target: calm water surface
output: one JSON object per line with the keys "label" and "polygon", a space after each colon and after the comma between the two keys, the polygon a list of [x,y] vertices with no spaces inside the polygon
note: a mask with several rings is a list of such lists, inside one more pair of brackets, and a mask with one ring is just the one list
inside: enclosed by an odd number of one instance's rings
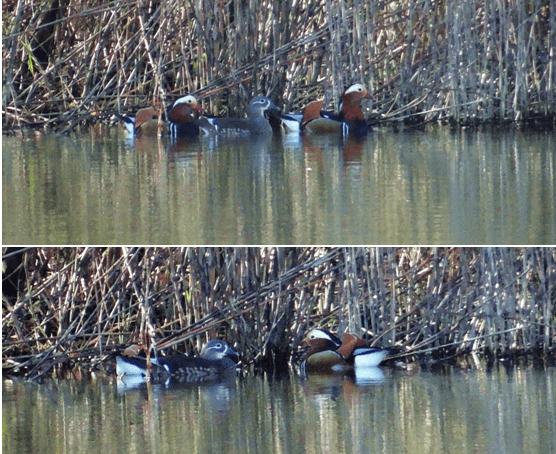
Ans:
{"label": "calm water surface", "polygon": [[46,136],[2,137],[4,244],[218,244],[348,244],[553,244],[556,240],[556,195],[555,178],[556,132],[451,132],[446,128],[417,132],[374,132],[363,142],[343,142],[331,137],[288,137],[264,140],[202,139],[173,144],[155,139],[128,140],[118,128],[76,137]]}
{"label": "calm water surface", "polygon": [[454,370],[442,373],[385,371],[382,378],[367,384],[359,384],[346,378],[312,377],[305,381],[293,376],[278,380],[250,376],[238,379],[228,384],[166,388],[160,386],[123,389],[110,379],[94,381],[53,381],[42,385],[2,381],[2,447],[4,453],[120,453],[145,452],[175,453],[180,452],[203,453],[371,453],[375,452],[423,454],[438,453],[556,453],[556,372],[554,368],[539,370],[528,368],[506,370],[501,368],[489,372]]}

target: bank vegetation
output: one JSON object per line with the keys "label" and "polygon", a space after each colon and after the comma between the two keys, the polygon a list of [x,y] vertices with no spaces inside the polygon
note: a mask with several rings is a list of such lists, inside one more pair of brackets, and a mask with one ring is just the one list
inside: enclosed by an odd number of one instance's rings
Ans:
{"label": "bank vegetation", "polygon": [[390,349],[390,362],[433,364],[450,362],[473,355],[491,360],[512,360],[523,355],[554,361],[556,350],[556,248],[350,248],[338,247],[284,248],[116,247],[102,248],[83,247],[77,248],[3,248],[2,347],[2,374],[18,374],[36,378],[53,374],[64,376],[86,370],[109,371],[115,355],[133,344],[165,354],[176,352],[197,354],[208,338],[227,338],[240,352],[245,370],[287,371],[295,362],[306,331],[312,327],[324,327],[339,333],[348,331],[361,335],[374,346]]}
{"label": "bank vegetation", "polygon": [[80,124],[94,124],[111,118],[114,112],[128,113],[151,104],[167,106],[187,92],[198,96],[207,111],[218,115],[242,115],[249,99],[257,93],[268,95],[286,111],[295,111],[313,99],[322,98],[329,109],[336,108],[341,90],[355,82],[363,82],[375,98],[365,106],[369,121],[420,124],[439,121],[459,125],[509,122],[554,125],[556,112],[556,79],[555,54],[556,14],[552,0],[480,0],[402,0],[380,1],[352,0],[259,0],[175,1],[123,0],[103,2],[96,0],[10,0],[3,2],[3,102],[3,126],[6,131],[25,126],[48,126],[65,132]]}

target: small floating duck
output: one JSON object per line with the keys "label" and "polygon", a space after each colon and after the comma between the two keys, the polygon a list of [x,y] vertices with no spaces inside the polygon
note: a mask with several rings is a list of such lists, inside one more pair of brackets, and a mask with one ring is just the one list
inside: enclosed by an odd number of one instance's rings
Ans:
{"label": "small floating duck", "polygon": [[214,126],[212,126],[207,118],[200,116],[204,110],[193,95],[186,95],[176,100],[173,105],[168,114],[170,135],[174,138],[183,137],[197,137],[202,133],[207,134],[211,132],[215,132]]}
{"label": "small floating duck", "polygon": [[357,137],[365,137],[369,130],[369,127],[362,112],[361,103],[362,99],[372,99],[366,88],[361,84],[354,84],[342,93],[340,97],[340,113],[336,114],[332,112],[322,110],[324,105],[324,101],[314,101],[307,105],[300,114],[283,114],[279,115],[286,131],[306,131],[315,134],[321,134],[342,133],[345,138],[349,135]]}
{"label": "small floating duck", "polygon": [[304,356],[301,366],[301,370],[303,374],[314,372],[328,373],[335,372],[342,372],[354,368],[369,368],[378,366],[387,355],[387,351],[379,349],[368,347],[363,339],[351,333],[346,333],[341,342],[338,337],[326,330],[322,329],[312,329],[305,338],[305,342],[309,345],[309,349]]}
{"label": "small floating duck", "polygon": [[163,382],[172,377],[182,382],[198,382],[217,381],[235,373],[237,365],[232,358],[238,359],[239,355],[228,343],[222,340],[211,340],[202,349],[199,357],[191,357],[183,355],[176,355],[168,357],[151,358],[151,375],[148,374],[146,358],[120,356],[116,357],[116,373],[120,379],[130,376],[134,378],[141,377],[152,382]]}
{"label": "small floating duck", "polygon": [[285,132],[300,132],[306,129],[307,125],[312,121],[321,117],[321,113],[324,106],[324,101],[313,101],[302,109],[301,113],[279,114],[275,116],[282,122]]}
{"label": "small floating duck", "polygon": [[272,128],[269,122],[269,114],[280,112],[279,108],[273,104],[271,100],[264,96],[256,96],[250,102],[247,108],[247,119],[239,118],[206,118],[215,128],[217,133],[231,135],[259,135],[272,133]]}
{"label": "small floating duck", "polygon": [[158,112],[151,106],[139,110],[133,118],[129,116],[116,113],[115,115],[121,120],[122,120],[129,134],[135,136],[143,136],[156,137],[159,133],[159,117]]}

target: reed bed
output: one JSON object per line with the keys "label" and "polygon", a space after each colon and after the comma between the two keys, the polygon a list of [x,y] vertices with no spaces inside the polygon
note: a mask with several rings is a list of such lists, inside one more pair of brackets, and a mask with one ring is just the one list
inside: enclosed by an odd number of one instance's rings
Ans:
{"label": "reed bed", "polygon": [[554,127],[556,108],[556,81],[555,52],[556,14],[554,0],[510,1],[505,0],[479,1],[398,0],[373,2],[359,0],[263,0],[172,1],[126,0],[106,3],[95,0],[41,0],[3,1],[3,128],[8,130],[24,126],[47,126],[66,131],[80,124],[96,123],[111,118],[114,112],[132,112],[149,104],[168,106],[179,96],[189,92],[202,99],[207,111],[220,115],[241,114],[253,94],[266,94],[289,112],[317,98],[324,98],[328,108],[335,108],[340,92],[352,82],[365,82],[375,100],[367,104],[367,115],[376,122],[388,121],[416,123],[440,121],[462,124],[508,121],[544,121]]}
{"label": "reed bed", "polygon": [[241,353],[245,369],[284,372],[297,357],[298,350],[309,327],[324,327],[339,333],[354,332],[369,340],[373,345],[389,349],[397,361],[443,362],[468,353],[482,354],[491,359],[530,354],[554,360],[556,348],[556,248],[273,248],[201,248],[197,247],[107,248],[56,248],[4,249],[2,321],[2,366],[4,374],[22,374],[32,378],[106,368],[113,356],[133,344],[163,352],[196,353],[208,338],[222,337],[234,344]]}

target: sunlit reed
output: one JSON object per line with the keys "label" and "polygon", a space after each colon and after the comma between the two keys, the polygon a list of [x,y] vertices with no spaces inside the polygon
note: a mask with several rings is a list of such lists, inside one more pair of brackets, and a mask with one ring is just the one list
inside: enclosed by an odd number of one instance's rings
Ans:
{"label": "sunlit reed", "polygon": [[367,115],[376,122],[399,121],[414,123],[445,121],[456,125],[543,119],[553,125],[556,108],[556,74],[553,37],[556,32],[556,11],[544,0],[526,2],[504,1],[393,1],[365,2],[358,0],[259,0],[247,2],[232,0],[176,2],[136,1],[101,2],[89,0],[39,2],[25,0],[3,3],[3,127],[8,129],[28,125],[53,127],[64,130],[109,119],[115,111],[129,112],[153,103],[168,105],[179,96],[189,92],[202,99],[206,109],[214,114],[242,114],[249,98],[258,93],[268,95],[287,111],[298,109],[312,99],[324,98],[328,108],[336,107],[341,90],[353,82],[364,82],[375,98],[365,106]]}
{"label": "sunlit reed", "polygon": [[82,364],[95,368],[111,354],[133,344],[166,352],[177,351],[195,353],[208,338],[220,336],[229,340],[241,351],[244,364],[256,368],[285,371],[310,326],[324,327],[341,334],[346,331],[357,333],[377,346],[391,349],[391,355],[401,360],[444,361],[466,353],[478,353],[494,359],[523,354],[544,355],[555,347],[556,250],[552,248],[158,248],[110,248],[32,248],[20,254],[5,250],[3,298],[2,353],[4,372],[25,372],[33,376],[46,373],[58,364],[66,369]]}

